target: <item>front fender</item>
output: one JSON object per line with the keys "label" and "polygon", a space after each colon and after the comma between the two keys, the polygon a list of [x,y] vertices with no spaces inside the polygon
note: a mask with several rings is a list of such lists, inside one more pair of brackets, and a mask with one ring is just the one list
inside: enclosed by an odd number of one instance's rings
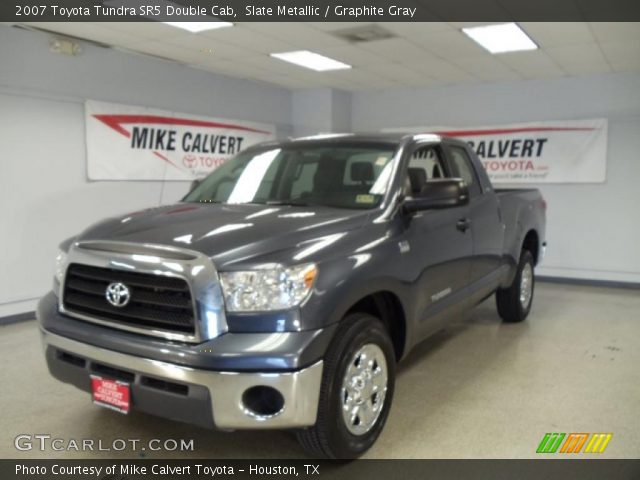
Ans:
{"label": "front fender", "polygon": [[403,311],[402,319],[397,320],[405,322],[406,340],[413,338],[413,334],[416,287],[415,280],[410,277],[410,270],[403,264],[409,260],[402,258],[397,239],[390,235],[382,242],[368,250],[356,249],[344,257],[323,262],[319,266],[321,271],[311,296],[301,308],[300,315],[305,329],[323,328],[341,321],[349,310],[362,299],[373,294],[384,292],[392,294],[398,301]]}

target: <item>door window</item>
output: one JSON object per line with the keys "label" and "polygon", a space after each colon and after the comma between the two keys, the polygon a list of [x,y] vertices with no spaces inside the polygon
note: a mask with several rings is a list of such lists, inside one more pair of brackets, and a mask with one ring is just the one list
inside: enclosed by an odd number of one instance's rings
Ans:
{"label": "door window", "polygon": [[407,182],[406,190],[408,195],[418,195],[427,182],[434,179],[445,178],[446,176],[443,163],[442,158],[437,148],[431,145],[417,149],[412,155],[409,162]]}
{"label": "door window", "polygon": [[455,146],[450,147],[452,168],[454,175],[464,180],[472,196],[476,195],[480,193],[480,189],[476,175],[467,152],[464,148]]}

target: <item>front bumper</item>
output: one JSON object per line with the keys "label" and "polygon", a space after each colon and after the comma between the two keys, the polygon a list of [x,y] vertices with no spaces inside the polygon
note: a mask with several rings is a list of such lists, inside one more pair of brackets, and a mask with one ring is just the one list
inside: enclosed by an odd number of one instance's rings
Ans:
{"label": "front bumper", "polygon": [[[322,359],[301,370],[281,372],[273,371],[265,372],[212,371],[174,364],[113,351],[67,338],[41,328],[41,335],[49,369],[52,375],[63,382],[70,383],[86,391],[90,391],[90,375],[100,375],[126,381],[131,385],[132,409],[202,426],[223,429],[286,429],[312,426],[316,420],[323,365]],[[282,408],[274,414],[261,415],[247,408],[243,400],[243,394],[252,387],[270,387],[278,391],[284,400]]]}

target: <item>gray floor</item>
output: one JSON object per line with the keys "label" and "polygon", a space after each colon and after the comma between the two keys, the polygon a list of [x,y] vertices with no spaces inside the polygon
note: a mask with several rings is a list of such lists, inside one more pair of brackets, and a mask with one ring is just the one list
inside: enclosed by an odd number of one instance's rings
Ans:
{"label": "gray floor", "polygon": [[[531,458],[545,432],[613,432],[613,438],[602,458],[639,458],[640,450],[640,292],[631,290],[539,284],[532,314],[523,325],[503,325],[498,320],[492,299],[477,308],[472,314],[424,343],[400,367],[393,409],[384,432],[367,457],[372,458]],[[88,395],[49,378],[40,349],[36,322],[28,322],[0,328],[0,354],[1,416],[0,458],[58,457],[79,458],[84,456],[110,458],[139,456],[140,452],[18,452],[13,445],[15,435],[43,433],[66,439],[97,438],[107,445],[117,438],[194,439],[194,453],[143,453],[147,457],[241,458],[252,457],[294,458],[303,456],[292,435],[285,432],[212,432],[140,414],[125,416],[93,406]]]}

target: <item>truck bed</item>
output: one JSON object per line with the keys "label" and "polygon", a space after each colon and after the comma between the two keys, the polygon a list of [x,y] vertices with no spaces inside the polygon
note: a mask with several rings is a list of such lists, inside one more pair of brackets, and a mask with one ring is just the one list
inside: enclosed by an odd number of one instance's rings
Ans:
{"label": "truck bed", "polygon": [[546,205],[539,189],[533,188],[507,188],[503,189],[494,189],[495,193],[499,202],[502,221],[505,226],[503,250],[518,258],[519,256],[520,242],[526,233],[521,231],[525,225],[543,225],[543,217]]}

